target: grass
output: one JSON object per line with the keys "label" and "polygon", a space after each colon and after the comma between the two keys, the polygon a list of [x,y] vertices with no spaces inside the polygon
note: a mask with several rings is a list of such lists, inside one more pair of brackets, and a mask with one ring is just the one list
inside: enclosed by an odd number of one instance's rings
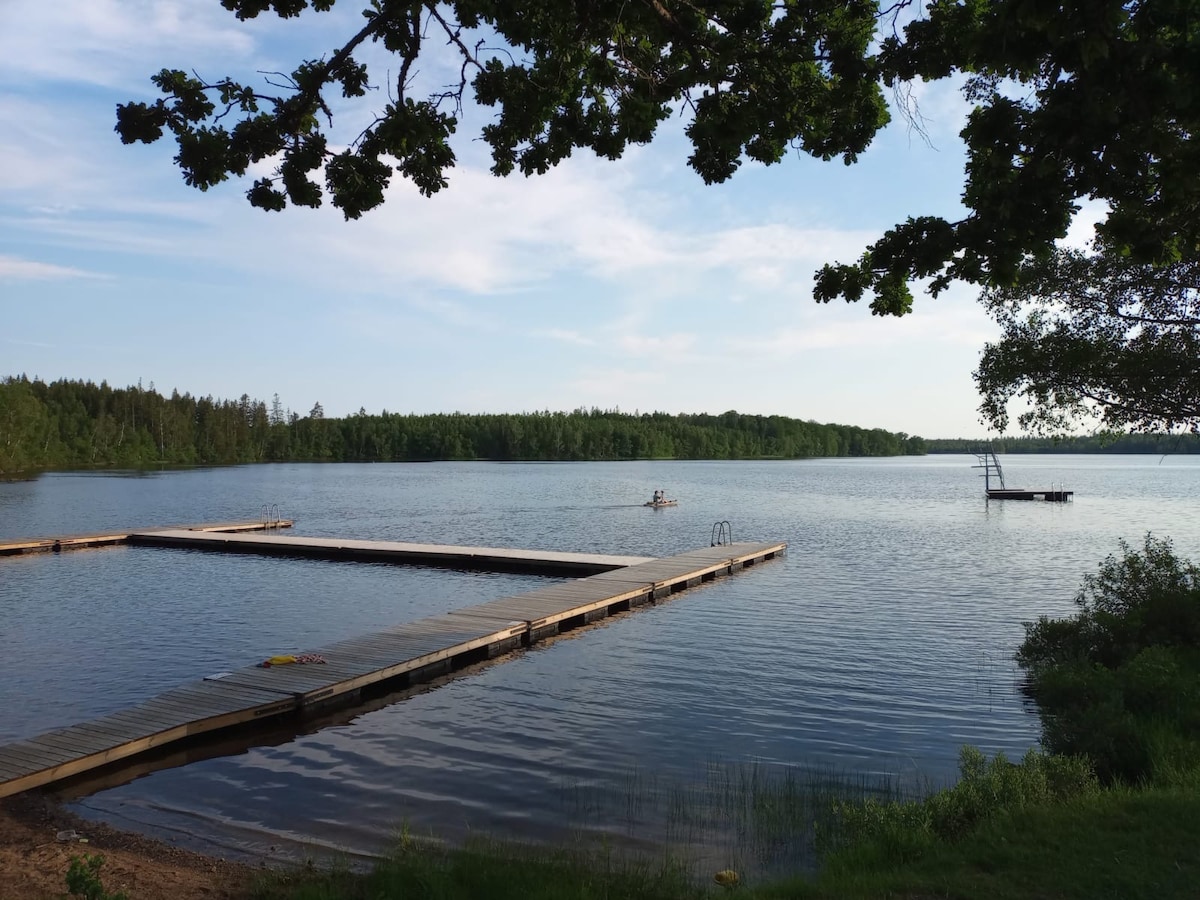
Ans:
{"label": "grass", "polygon": [[679,867],[668,862],[656,865],[621,859],[602,853],[532,847],[476,840],[458,851],[416,846],[401,846],[392,856],[381,861],[371,873],[357,874],[342,868],[267,876],[257,888],[253,900],[382,900],[387,897],[408,900],[449,900],[483,898],[490,900],[610,900],[617,897],[638,900],[691,900],[707,894]]}
{"label": "grass", "polygon": [[994,815],[957,840],[931,842],[918,857],[898,862],[888,846],[869,841],[835,852],[819,875],[723,889],[708,878],[699,880],[671,862],[637,863],[609,854],[517,846],[476,841],[463,850],[445,850],[408,844],[367,874],[337,868],[270,875],[257,887],[253,900],[577,900],[686,900],[730,897],[739,900],[825,900],[962,898],[966,900],[1171,900],[1196,897],[1200,876],[1195,823],[1200,820],[1200,794],[1184,788],[1112,788],[1063,801],[1041,803]]}
{"label": "grass", "polygon": [[1111,789],[1063,802],[1039,805],[1001,814],[978,827],[959,841],[934,843],[919,859],[897,865],[877,844],[868,843],[835,856],[816,881],[793,880],[763,888],[755,896],[804,900],[875,898],[972,898],[976,900],[1044,900],[1050,898],[1089,900],[1167,900],[1196,897],[1200,874],[1195,822],[1200,821],[1200,795],[1185,789]]}
{"label": "grass", "polygon": [[1100,787],[1077,761],[1031,754],[1017,765],[967,749],[963,755],[963,777],[955,786],[914,800],[888,798],[862,785],[857,803],[848,799],[849,780],[818,781],[814,776],[775,777],[764,768],[730,768],[724,774],[711,772],[705,792],[670,795],[673,815],[687,815],[689,823],[710,815],[778,840],[812,841],[813,815],[821,815],[815,829],[825,854],[821,871],[781,880],[755,870],[752,859],[732,891],[713,882],[720,862],[698,871],[695,858],[668,854],[652,860],[596,843],[550,848],[474,839],[463,849],[449,849],[401,835],[394,853],[366,874],[335,866],[268,875],[257,888],[253,900],[526,900],[692,900],[721,897],[811,900],[970,898],[1005,900],[1196,898],[1200,867],[1194,823],[1200,820],[1200,795],[1191,783],[1147,788]]}

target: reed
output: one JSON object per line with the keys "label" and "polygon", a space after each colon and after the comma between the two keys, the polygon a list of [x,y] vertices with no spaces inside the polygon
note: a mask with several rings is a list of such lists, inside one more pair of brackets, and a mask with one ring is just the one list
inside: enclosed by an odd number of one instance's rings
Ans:
{"label": "reed", "polygon": [[[731,894],[742,900],[854,900],[858,898],[955,896],[1001,900],[1112,897],[1170,900],[1194,897],[1194,885],[1200,881],[1200,862],[1194,852],[1194,823],[1200,816],[1200,794],[1191,786],[1100,788],[1076,760],[1033,754],[1016,764],[967,750],[964,754],[964,776],[953,788],[930,792],[890,780],[764,764],[712,764],[701,783],[664,785],[642,774],[630,776],[638,794],[624,798],[642,816],[661,809],[677,843],[673,849],[612,831],[579,828],[562,845],[527,845],[476,836],[457,849],[401,831],[394,852],[367,874],[336,866],[269,875],[256,889],[254,900],[473,900],[478,897],[544,900],[687,900]],[[763,867],[762,858],[778,860],[781,844],[804,843],[806,859],[823,861],[820,871]],[[722,830],[738,839],[718,847],[695,841]],[[728,870],[739,873],[739,885],[723,888],[713,877]],[[593,815],[608,807],[593,794],[582,806]]]}

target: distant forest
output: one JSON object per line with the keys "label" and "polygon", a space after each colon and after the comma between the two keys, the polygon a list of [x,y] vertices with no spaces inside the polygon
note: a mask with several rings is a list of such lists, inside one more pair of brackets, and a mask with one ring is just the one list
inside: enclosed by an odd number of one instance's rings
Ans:
{"label": "distant forest", "polygon": [[[1200,454],[1200,434],[1102,434],[1081,437],[1009,437],[994,439],[989,443],[997,454],[1039,453],[1089,453],[1138,454]],[[987,440],[957,439],[930,439],[925,441],[927,453],[962,453],[975,452],[989,444]]]}
{"label": "distant forest", "polygon": [[720,415],[632,414],[596,409],[559,412],[477,415],[458,413],[423,415],[360,412],[345,418],[327,418],[318,402],[305,417],[283,409],[277,394],[270,405],[245,395],[234,401],[172,393],[169,398],[139,385],[116,390],[104,382],[61,380],[48,383],[20,376],[0,378],[0,473],[107,466],[126,467],[292,461],[568,460],[795,458],[924,454],[925,440],[900,433],[804,421],[778,416],[750,416],[731,411]]}

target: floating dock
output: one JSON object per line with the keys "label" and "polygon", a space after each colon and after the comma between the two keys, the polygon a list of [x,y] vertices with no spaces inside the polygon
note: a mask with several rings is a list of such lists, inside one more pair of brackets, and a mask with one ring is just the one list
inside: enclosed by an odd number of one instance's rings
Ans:
{"label": "floating dock", "polygon": [[243,553],[433,566],[465,569],[573,576],[590,575],[648,562],[652,557],[595,554],[347,539],[307,537],[292,535],[237,534],[172,529],[128,534],[128,543],[135,545]]}
{"label": "floating dock", "polygon": [[1073,491],[1051,489],[1042,491],[1031,491],[1019,489],[993,488],[986,491],[987,499],[1030,500],[1044,500],[1050,502],[1070,502],[1073,497]]}
{"label": "floating dock", "polygon": [[[211,735],[251,723],[298,717],[357,702],[365,689],[400,687],[419,683],[620,612],[631,609],[783,554],[786,543],[728,543],[664,558],[633,557],[633,564],[609,566],[617,557],[603,557],[608,568],[598,574],[426,618],[334,644],[301,656],[324,661],[263,667],[256,664],[190,682],[129,709],[0,746],[0,797],[50,784],[201,735]],[[459,547],[465,558],[491,558],[510,563],[524,551]],[[339,549],[354,544],[356,553],[367,552],[363,542],[331,540]],[[280,544],[253,542],[274,549],[249,552],[280,552]]]}
{"label": "floating dock", "polygon": [[[64,550],[81,549],[127,544],[137,529],[77,535],[36,538],[17,540],[0,540],[0,556],[42,552],[59,552]],[[253,521],[178,526],[178,530],[188,533],[239,533],[257,531],[267,531],[293,527],[293,521],[278,518]]]}

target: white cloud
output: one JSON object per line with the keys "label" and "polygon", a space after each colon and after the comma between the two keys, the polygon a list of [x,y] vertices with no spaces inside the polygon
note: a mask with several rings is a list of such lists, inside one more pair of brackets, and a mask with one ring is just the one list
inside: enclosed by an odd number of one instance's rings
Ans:
{"label": "white cloud", "polygon": [[[198,3],[187,0],[57,0],[51,4],[35,0],[6,0],[0,12],[0,74],[9,85],[20,85],[38,81],[124,87],[137,83],[149,90],[148,76],[164,66],[196,64],[215,55],[222,58],[248,56],[255,45],[251,24],[239,23],[216,3]],[[154,68],[146,69],[146,57],[160,59]],[[173,54],[179,54],[179,59],[170,63]]]}
{"label": "white cloud", "polygon": [[555,328],[537,329],[532,332],[532,337],[545,338],[579,346],[596,346],[598,342],[576,330]]}
{"label": "white cloud", "polygon": [[716,230],[696,235],[693,239],[690,254],[694,263],[708,270],[727,268],[734,270],[753,269],[760,272],[769,268],[775,276],[787,269],[801,265],[809,276],[813,266],[831,259],[858,255],[868,242],[878,237],[878,233],[871,231],[803,228],[781,224],[765,223],[758,226]]}
{"label": "white cloud", "polygon": [[406,299],[407,305],[446,325],[459,330],[466,329],[489,332],[498,331],[500,327],[490,316],[482,315],[477,306],[471,306],[464,302],[452,300],[443,297],[433,298],[417,295]]}
{"label": "white cloud", "polygon": [[893,127],[905,129],[910,140],[927,141],[932,147],[945,149],[950,143],[957,142],[973,105],[961,94],[965,78],[957,77],[928,81],[916,79],[904,88],[897,89],[892,97]]}
{"label": "white cloud", "polygon": [[961,300],[951,301],[949,295],[937,299],[917,297],[915,312],[901,318],[872,316],[863,305],[843,308],[825,307],[801,313],[800,321],[759,337],[730,339],[728,347],[736,354],[781,359],[794,358],[815,350],[866,350],[901,346],[912,347],[914,353],[927,352],[935,346],[981,349],[986,342],[995,338],[997,329],[977,304]]}
{"label": "white cloud", "polygon": [[650,336],[629,334],[621,337],[619,342],[622,349],[631,355],[638,356],[652,356],[668,360],[681,358],[689,354],[696,344],[697,336],[691,333],[676,333],[663,336]]}
{"label": "white cloud", "polygon": [[0,254],[0,280],[37,280],[91,278],[104,277],[98,274],[79,269],[8,256]]}
{"label": "white cloud", "polygon": [[586,370],[570,382],[568,386],[573,393],[581,396],[581,400],[588,403],[611,406],[614,402],[613,398],[643,388],[653,388],[663,384],[665,379],[662,373],[653,371],[625,369],[606,369],[602,370]]}
{"label": "white cloud", "polygon": [[583,267],[590,273],[608,277],[667,262],[663,235],[628,206],[630,199],[638,193],[617,164],[605,172],[570,160],[539,179],[498,178],[475,166],[460,166],[450,173],[451,187],[429,199],[420,196],[409,184],[399,183],[390,189],[388,203],[350,227],[339,225],[334,240],[338,254],[394,276],[482,294],[512,290],[544,280],[550,273],[568,267]]}

